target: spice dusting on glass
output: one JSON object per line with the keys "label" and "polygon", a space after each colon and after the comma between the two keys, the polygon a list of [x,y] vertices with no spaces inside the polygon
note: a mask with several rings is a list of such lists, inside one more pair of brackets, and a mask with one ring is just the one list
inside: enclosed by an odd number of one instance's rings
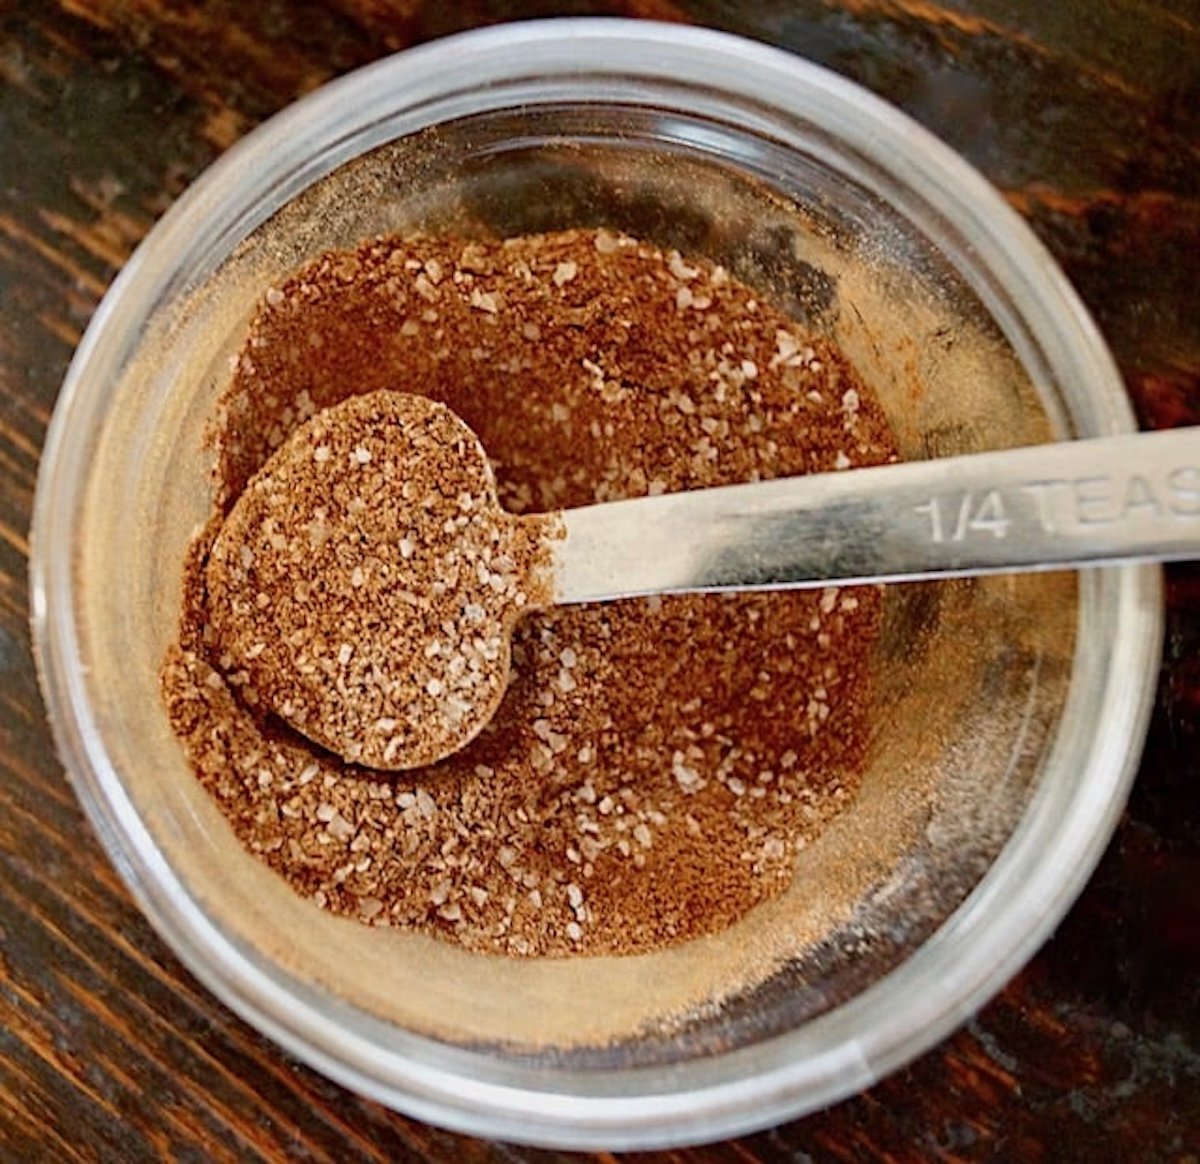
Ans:
{"label": "spice dusting on glass", "polygon": [[[525,956],[645,952],[721,930],[788,885],[795,855],[854,800],[867,747],[872,653],[882,614],[879,588],[664,597],[539,611],[520,619],[513,633],[511,682],[491,720],[466,748],[433,765],[399,773],[347,762],[313,743],[268,709],[288,701],[285,667],[241,665],[255,630],[219,601],[222,571],[246,566],[211,554],[225,518],[290,433],[346,398],[388,389],[427,397],[455,411],[481,439],[504,508],[519,515],[635,496],[873,464],[895,459],[895,446],[879,406],[840,356],[719,267],[601,229],[522,237],[492,244],[451,239],[380,240],[320,257],[263,297],[213,421],[215,514],[188,557],[179,639],[163,663],[163,690],[173,726],[196,772],[245,846],[318,906],[371,923],[423,931],[478,951]],[[255,604],[288,603],[290,634],[321,625],[324,587],[383,586],[399,566],[365,537],[361,561],[337,560],[345,578],[276,580]],[[282,486],[269,537],[319,550],[335,507],[313,525],[319,500],[298,508]],[[368,457],[377,534],[387,528],[388,491],[404,487],[406,462],[367,446],[338,452]],[[364,731],[362,759],[378,761],[401,726],[385,713],[376,739]],[[317,654],[348,665],[358,645],[352,622]],[[265,638],[259,653],[269,661],[279,645]]]}

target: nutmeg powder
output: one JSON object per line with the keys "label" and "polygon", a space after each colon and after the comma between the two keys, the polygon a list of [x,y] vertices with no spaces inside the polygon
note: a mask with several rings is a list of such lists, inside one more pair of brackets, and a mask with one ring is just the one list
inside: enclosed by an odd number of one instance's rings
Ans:
{"label": "nutmeg powder", "polygon": [[187,561],[179,638],[164,662],[162,684],[171,722],[195,771],[244,845],[318,906],[374,924],[419,929],[478,951],[530,956],[643,952],[718,931],[788,885],[793,859],[855,796],[867,739],[871,651],[879,629],[881,597],[876,587],[783,593],[665,597],[548,611],[525,618],[513,638],[514,677],[493,722],[465,751],[427,768],[396,775],[350,764],[310,743],[256,705],[245,674],[214,644],[204,581],[206,559],[222,520],[256,471],[296,425],[347,396],[389,388],[442,400],[475,429],[492,461],[501,501],[512,512],[532,512],[645,494],[851,467],[895,459],[894,445],[880,408],[835,350],[811,337],[720,268],[601,229],[485,242],[450,239],[380,240],[322,257],[267,292],[252,322],[213,421],[215,512]]}

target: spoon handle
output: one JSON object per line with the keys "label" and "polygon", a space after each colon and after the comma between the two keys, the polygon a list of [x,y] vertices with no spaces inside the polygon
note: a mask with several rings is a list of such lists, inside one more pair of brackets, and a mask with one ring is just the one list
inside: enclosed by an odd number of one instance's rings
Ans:
{"label": "spoon handle", "polygon": [[1074,441],[634,499],[565,511],[565,537],[554,544],[555,602],[578,603],[650,593],[819,586],[828,583],[910,580],[1145,560],[1200,558],[1200,429],[1195,428]]}

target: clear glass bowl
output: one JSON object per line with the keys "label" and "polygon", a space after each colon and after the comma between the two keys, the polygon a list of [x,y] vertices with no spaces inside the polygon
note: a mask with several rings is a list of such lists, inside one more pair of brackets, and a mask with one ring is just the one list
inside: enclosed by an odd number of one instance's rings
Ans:
{"label": "clear glass bowl", "polygon": [[719,936],[644,957],[506,961],[325,915],[246,854],[188,769],[158,699],[158,666],[176,629],[183,554],[211,505],[203,433],[255,299],[307,256],[388,230],[504,234],[599,222],[717,259],[845,349],[883,401],[908,458],[1130,430],[1132,416],[1104,344],[1049,256],[991,188],[929,134],[855,86],[781,52],[709,32],[621,21],[559,21],[498,27],[407,52],[325,87],[254,132],[202,177],[153,231],[106,296],[75,357],[48,436],[38,489],[31,570],[35,641],[52,726],[82,802],[143,909],[188,967],[237,1012],[321,1072],[415,1116],[477,1134],[560,1146],[630,1148],[712,1139],[772,1124],[850,1095],[931,1045],[999,989],[1053,928],[1098,860],[1124,799],[1144,733],[1160,648],[1161,581],[1151,567],[889,587],[869,766],[859,800],[798,861],[793,889]]}

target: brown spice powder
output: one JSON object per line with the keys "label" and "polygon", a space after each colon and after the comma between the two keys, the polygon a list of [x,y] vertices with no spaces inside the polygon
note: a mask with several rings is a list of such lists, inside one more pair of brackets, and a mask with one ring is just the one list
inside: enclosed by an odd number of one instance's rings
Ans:
{"label": "brown spice powder", "polygon": [[480,951],[540,955],[638,953],[720,930],[788,885],[794,855],[854,799],[866,743],[871,651],[881,620],[879,589],[670,597],[552,610],[525,618],[513,639],[514,678],[493,721],[467,749],[429,768],[399,776],[348,764],[312,744],[246,699],[245,680],[215,643],[204,566],[220,522],[258,469],[299,423],[339,400],[386,387],[441,400],[466,420],[489,452],[503,505],[515,513],[887,461],[896,455],[882,412],[836,351],[808,336],[720,268],[605,231],[574,231],[492,243],[388,239],[322,257],[265,295],[214,421],[216,515],[188,561],[179,643],[164,661],[163,686],[171,720],[196,772],[244,844],[318,905],[365,921],[420,929]]}
{"label": "brown spice powder", "polygon": [[380,391],[354,397],[324,411],[296,430],[246,486],[212,546],[206,570],[208,625],[225,672],[245,703],[274,712],[302,734],[352,762],[387,770],[427,766],[466,745],[490,719],[505,690],[510,655],[509,632],[525,606],[547,606],[550,598],[550,542],[558,520],[518,518],[503,512],[497,503],[492,469],[474,434],[443,405],[424,397]]}

